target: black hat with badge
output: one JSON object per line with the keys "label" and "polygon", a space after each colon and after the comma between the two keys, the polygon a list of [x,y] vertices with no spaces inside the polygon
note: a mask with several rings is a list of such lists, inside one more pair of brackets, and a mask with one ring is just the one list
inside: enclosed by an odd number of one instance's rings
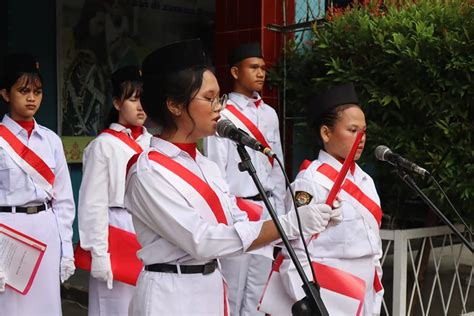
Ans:
{"label": "black hat with badge", "polygon": [[314,124],[320,121],[323,114],[332,109],[342,105],[349,104],[360,104],[353,84],[351,83],[346,83],[342,84],[336,85],[318,94],[313,98],[312,103],[311,114]]}
{"label": "black hat with badge", "polygon": [[39,74],[39,63],[36,58],[32,55],[27,53],[12,53],[5,56],[1,74],[0,89],[14,84],[21,74],[26,73],[34,73]]}
{"label": "black hat with badge", "polygon": [[230,67],[234,66],[236,64],[244,59],[254,57],[263,58],[263,55],[261,49],[261,44],[258,42],[254,42],[250,43],[246,43],[239,46],[231,51],[228,57],[228,62]]}
{"label": "black hat with badge", "polygon": [[164,75],[171,72],[175,72],[196,66],[204,65],[202,66],[208,65],[207,59],[200,39],[193,39],[172,43],[157,49],[148,55],[144,60],[142,64],[142,68],[143,80],[146,81],[149,77]]}

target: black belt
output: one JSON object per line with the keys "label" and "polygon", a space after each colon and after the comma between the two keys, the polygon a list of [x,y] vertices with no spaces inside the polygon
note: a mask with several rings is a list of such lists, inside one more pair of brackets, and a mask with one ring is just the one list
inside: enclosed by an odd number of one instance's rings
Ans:
{"label": "black belt", "polygon": [[[217,267],[217,260],[215,259],[203,265],[179,265],[179,269],[182,274],[201,274],[205,275],[213,273]],[[177,265],[158,263],[160,264],[156,264],[146,265],[145,268],[146,271],[156,272],[171,273],[178,273],[178,267]]]}
{"label": "black belt", "polygon": [[51,202],[49,201],[40,205],[34,206],[22,207],[0,206],[0,212],[14,213],[18,213],[35,214],[39,212],[43,211],[52,207]]}
{"label": "black belt", "polygon": [[[244,199],[256,201],[263,201],[263,198],[261,194],[256,194],[258,195],[247,197],[241,197]],[[273,195],[274,194],[270,191],[267,191],[265,192],[268,198],[272,197]]]}

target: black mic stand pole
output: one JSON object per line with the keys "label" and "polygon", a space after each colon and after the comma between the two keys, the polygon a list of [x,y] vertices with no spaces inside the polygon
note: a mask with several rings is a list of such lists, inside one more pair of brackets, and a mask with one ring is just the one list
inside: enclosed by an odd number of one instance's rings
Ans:
{"label": "black mic stand pole", "polygon": [[[264,202],[285,246],[287,249],[290,257],[295,266],[298,273],[303,282],[303,289],[309,302],[309,306],[300,308],[301,312],[293,315],[304,315],[327,316],[329,314],[321,298],[319,290],[320,288],[316,281],[312,282],[309,281],[286,235],[279,221],[275,211],[268,199],[264,189],[257,175],[248,153],[243,145],[237,144],[237,150],[241,159],[241,161],[238,166],[241,172],[248,171],[262,197]],[[301,301],[296,302],[300,303]]]}
{"label": "black mic stand pole", "polygon": [[419,195],[422,199],[441,219],[461,240],[466,247],[473,253],[473,247],[472,243],[468,241],[465,237],[455,226],[436,206],[423,192],[417,185],[413,179],[404,171],[398,168],[397,167],[396,171],[399,177],[413,190]]}

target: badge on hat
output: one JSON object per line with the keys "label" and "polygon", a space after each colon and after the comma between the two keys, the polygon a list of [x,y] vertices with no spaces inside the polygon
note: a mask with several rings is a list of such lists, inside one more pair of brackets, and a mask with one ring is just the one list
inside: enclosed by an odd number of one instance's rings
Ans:
{"label": "badge on hat", "polygon": [[312,195],[307,192],[303,191],[296,191],[295,194],[296,205],[299,207],[304,205],[308,205],[311,201],[313,197]]}
{"label": "badge on hat", "polygon": [[233,66],[244,59],[254,57],[263,58],[262,52],[261,50],[261,46],[259,42],[252,42],[254,43],[249,43],[243,44],[239,46],[231,51],[228,57],[228,62],[230,66]]}

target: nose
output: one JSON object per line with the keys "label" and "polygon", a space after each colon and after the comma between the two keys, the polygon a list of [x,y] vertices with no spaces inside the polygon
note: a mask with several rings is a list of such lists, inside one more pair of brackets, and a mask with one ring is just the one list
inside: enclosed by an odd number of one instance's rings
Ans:
{"label": "nose", "polygon": [[34,101],[36,100],[36,96],[34,92],[35,91],[31,91],[31,92],[27,94],[27,101]]}

